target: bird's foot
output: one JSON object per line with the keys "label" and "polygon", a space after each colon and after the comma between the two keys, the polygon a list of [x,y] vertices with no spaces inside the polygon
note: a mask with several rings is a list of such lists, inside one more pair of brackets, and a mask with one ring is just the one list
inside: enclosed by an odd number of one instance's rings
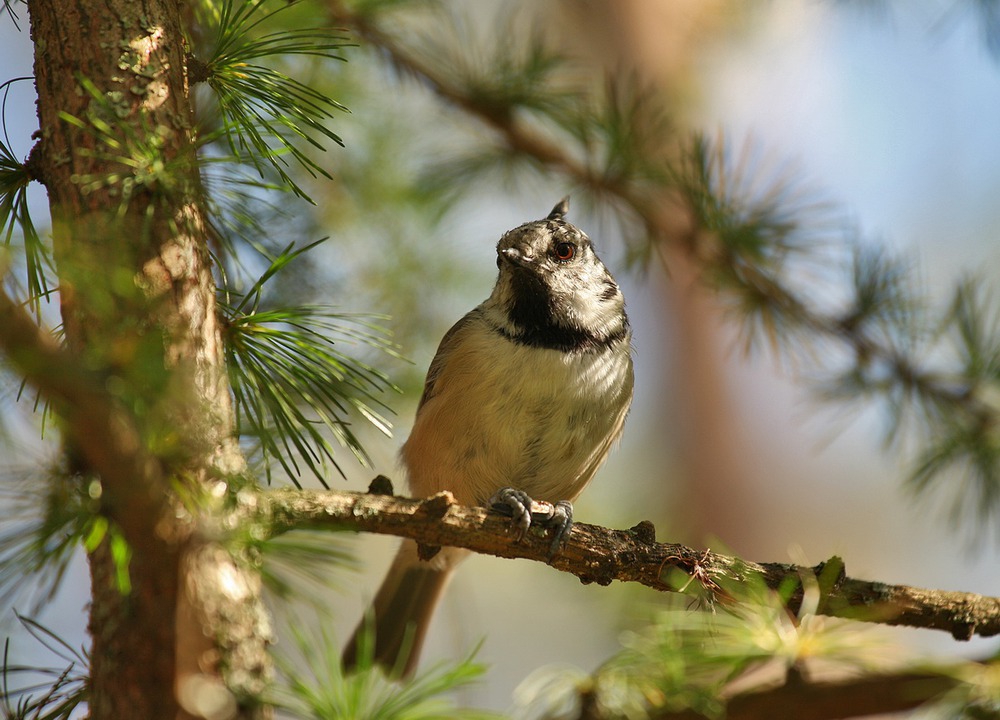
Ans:
{"label": "bird's foot", "polygon": [[554,504],[547,502],[534,501],[523,491],[510,487],[501,489],[490,498],[487,505],[489,510],[512,518],[518,530],[518,539],[522,538],[532,525],[552,530],[552,540],[549,557],[553,557],[561,548],[570,534],[573,522],[573,507],[569,501],[560,501]]}

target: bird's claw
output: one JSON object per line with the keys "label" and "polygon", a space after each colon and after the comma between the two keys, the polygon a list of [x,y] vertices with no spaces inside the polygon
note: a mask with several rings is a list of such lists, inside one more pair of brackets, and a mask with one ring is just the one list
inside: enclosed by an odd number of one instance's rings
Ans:
{"label": "bird's claw", "polygon": [[552,543],[550,547],[550,557],[554,556],[562,547],[568,538],[573,524],[573,506],[569,501],[563,500],[556,503],[552,506],[552,512],[545,522],[545,526],[549,527],[553,529],[553,536]]}
{"label": "bird's claw", "polygon": [[494,494],[487,503],[491,511],[511,517],[518,531],[518,540],[522,539],[530,526],[534,525],[538,527],[552,529],[553,535],[549,557],[556,555],[568,538],[573,524],[573,508],[571,502],[563,500],[553,504],[546,502],[535,502],[523,491],[506,486]]}
{"label": "bird's claw", "polygon": [[532,499],[524,492],[511,487],[505,487],[495,493],[488,502],[489,509],[494,512],[511,517],[518,530],[518,539],[522,539],[532,522]]}

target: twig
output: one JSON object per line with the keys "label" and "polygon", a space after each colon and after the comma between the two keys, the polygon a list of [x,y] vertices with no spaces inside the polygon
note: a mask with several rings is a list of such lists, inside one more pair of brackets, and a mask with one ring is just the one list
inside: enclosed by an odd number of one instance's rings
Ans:
{"label": "twig", "polygon": [[263,534],[274,535],[301,528],[349,529],[406,537],[428,546],[454,546],[506,558],[523,558],[547,563],[559,570],[574,574],[585,583],[637,582],[660,591],[677,592],[686,584],[693,585],[684,592],[698,591],[716,601],[729,602],[727,588],[738,587],[757,578],[773,589],[795,587],[787,604],[792,611],[798,611],[804,596],[803,586],[818,588],[817,614],[884,624],[943,630],[962,640],[1000,634],[1000,599],[972,593],[926,589],[848,578],[838,557],[811,568],[782,563],[758,563],[678,544],[656,542],[654,525],[645,521],[628,530],[617,530],[576,522],[565,546],[554,558],[549,559],[550,543],[542,531],[531,531],[520,541],[508,518],[488,513],[484,508],[461,507],[447,491],[423,500],[363,493],[285,489],[243,493],[240,513],[260,525]]}

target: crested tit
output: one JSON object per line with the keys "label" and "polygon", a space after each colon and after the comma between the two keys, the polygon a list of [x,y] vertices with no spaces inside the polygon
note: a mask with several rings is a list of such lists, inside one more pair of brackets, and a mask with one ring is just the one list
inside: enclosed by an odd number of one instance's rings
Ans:
{"label": "crested tit", "polygon": [[[554,527],[553,551],[557,550],[572,523],[572,502],[584,489],[620,435],[633,395],[633,369],[630,344],[631,333],[620,288],[596,254],[587,235],[565,220],[569,200],[565,197],[544,220],[526,223],[504,234],[497,246],[498,279],[489,298],[458,321],[444,336],[429,369],[412,431],[401,452],[413,495],[426,496],[448,489],[461,504],[491,506],[512,515],[523,533],[532,521]],[[444,547],[429,560],[419,560],[416,542],[405,539],[374,601],[375,661],[405,675],[413,671],[435,606],[456,566],[470,551]],[[531,499],[552,503],[551,517],[532,516]],[[345,650],[345,667],[355,663],[357,631]]]}

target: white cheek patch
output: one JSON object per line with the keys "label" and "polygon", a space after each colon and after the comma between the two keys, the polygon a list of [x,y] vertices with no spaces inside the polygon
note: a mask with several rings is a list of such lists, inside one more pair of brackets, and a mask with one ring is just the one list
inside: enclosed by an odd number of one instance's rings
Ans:
{"label": "white cheek patch", "polygon": [[582,274],[558,273],[553,278],[552,289],[559,299],[559,304],[566,314],[566,319],[575,326],[596,330],[600,334],[607,334],[617,329],[621,321],[624,303],[619,292],[609,301],[605,296],[608,286],[606,281],[610,279],[607,272],[594,255],[588,253],[588,257],[583,260],[588,264],[582,269]]}

